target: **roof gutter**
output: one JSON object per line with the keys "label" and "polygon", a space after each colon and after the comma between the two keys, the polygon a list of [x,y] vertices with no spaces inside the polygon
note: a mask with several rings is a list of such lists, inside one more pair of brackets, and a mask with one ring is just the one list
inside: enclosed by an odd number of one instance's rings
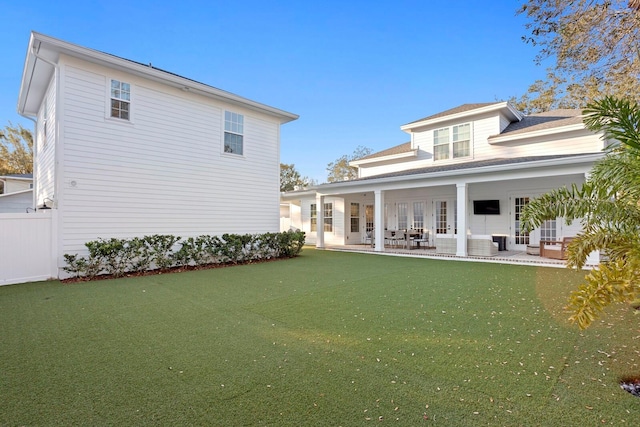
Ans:
{"label": "roof gutter", "polygon": [[[33,207],[37,210],[38,201],[37,200],[38,195],[37,186],[37,164],[36,159],[38,155],[38,133],[37,124],[38,126],[37,116],[26,115],[24,112],[25,105],[18,105],[18,114],[30,120],[34,123],[33,140],[33,180],[34,184],[33,199]],[[30,52],[27,56],[27,62],[30,55],[33,55],[34,61],[30,78],[24,96],[20,98],[26,103],[26,101],[31,85],[36,63],[39,59],[40,60],[47,64],[52,66],[54,71],[54,84],[57,85],[59,76],[59,65],[39,55],[35,42],[36,42],[35,33],[32,34],[32,44],[30,48]],[[55,167],[53,172],[54,192],[53,199],[55,199],[55,195],[57,194],[56,187],[58,183],[57,177],[58,173],[57,167]],[[58,150],[54,150],[54,159],[56,166],[58,163]],[[60,111],[57,107],[55,111]]]}
{"label": "roof gutter", "polygon": [[491,136],[488,139],[489,144],[496,144],[501,143],[521,140],[554,134],[576,131],[588,131],[582,123],[578,124],[574,124],[555,128],[539,130],[538,131],[518,133],[510,133]]}
{"label": "roof gutter", "polygon": [[[480,174],[488,174],[496,172],[506,172],[520,170],[526,167],[536,166],[537,167],[549,167],[567,165],[577,165],[583,163],[592,163],[602,158],[605,153],[594,153],[596,154],[583,155],[572,157],[565,157],[558,159],[553,159],[537,160],[528,162],[494,165],[475,168],[450,170],[441,172],[421,173],[379,178],[358,179],[357,181],[345,181],[337,183],[323,184],[319,185],[316,189],[318,194],[335,194],[336,192],[331,190],[345,190],[365,186],[372,186],[386,184],[397,184],[403,182],[409,182],[441,179],[445,178],[469,176]],[[346,191],[338,191],[342,193]]]}
{"label": "roof gutter", "polygon": [[39,33],[33,32],[32,37],[42,43],[48,44],[58,52],[113,68],[120,69],[129,73],[135,74],[161,82],[188,92],[196,92],[204,96],[224,101],[273,116],[279,117],[282,124],[295,120],[300,117],[298,115],[247,99],[229,92],[155,68],[136,62],[53,38]]}

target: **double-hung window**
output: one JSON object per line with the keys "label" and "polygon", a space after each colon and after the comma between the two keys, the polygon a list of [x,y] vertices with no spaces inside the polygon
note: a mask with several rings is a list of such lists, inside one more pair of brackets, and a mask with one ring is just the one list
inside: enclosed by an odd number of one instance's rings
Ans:
{"label": "double-hung window", "polygon": [[433,135],[434,141],[434,160],[445,160],[447,159],[467,157],[471,155],[471,139],[470,124],[466,124],[453,126],[435,130]]}
{"label": "double-hung window", "polygon": [[240,155],[243,155],[244,119],[244,115],[228,111],[225,111],[224,130],[224,152]]}
{"label": "double-hung window", "polygon": [[452,144],[453,158],[464,157],[468,157],[470,154],[470,124],[466,124],[462,125],[452,126]]}
{"label": "double-hung window", "polygon": [[449,158],[449,128],[442,128],[434,131],[434,160],[441,160]]}
{"label": "double-hung window", "polygon": [[333,210],[332,203],[325,203],[324,206],[324,231],[327,232],[332,232],[333,230]]}
{"label": "double-hung window", "polygon": [[110,117],[126,120],[130,120],[131,88],[129,83],[123,82],[113,79],[112,78],[110,88]]}
{"label": "double-hung window", "polygon": [[317,205],[314,203],[310,205],[310,232],[317,232]]}

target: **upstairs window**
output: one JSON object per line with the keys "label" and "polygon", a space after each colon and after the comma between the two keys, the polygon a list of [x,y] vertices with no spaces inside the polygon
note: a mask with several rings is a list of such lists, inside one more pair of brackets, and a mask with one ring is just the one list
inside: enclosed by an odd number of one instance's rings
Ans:
{"label": "upstairs window", "polygon": [[243,154],[243,134],[244,136],[243,128],[244,116],[241,114],[225,111],[224,134],[224,152],[241,155]]}
{"label": "upstairs window", "polygon": [[463,124],[450,127],[434,130],[434,160],[444,160],[454,158],[459,158],[471,156],[471,141],[470,124]]}
{"label": "upstairs window", "polygon": [[434,131],[434,160],[441,160],[449,158],[449,128],[442,128]]}
{"label": "upstairs window", "polygon": [[452,130],[453,136],[452,140],[453,142],[452,151],[453,149],[453,158],[464,157],[470,156],[470,124],[465,124],[463,125],[453,126]]}
{"label": "upstairs window", "polygon": [[111,80],[110,97],[110,117],[128,120],[130,119],[130,113],[131,91],[130,84],[116,80]]}

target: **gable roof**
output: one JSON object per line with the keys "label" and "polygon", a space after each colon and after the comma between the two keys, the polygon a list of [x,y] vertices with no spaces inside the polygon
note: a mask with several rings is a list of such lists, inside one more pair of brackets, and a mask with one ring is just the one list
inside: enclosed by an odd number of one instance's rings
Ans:
{"label": "gable roof", "polygon": [[357,161],[363,160],[367,160],[382,157],[391,156],[393,155],[407,153],[412,151],[411,144],[410,141],[405,143],[368,155],[360,159],[357,159]]}
{"label": "gable roof", "polygon": [[489,106],[494,105],[500,104],[500,102],[494,102],[492,103],[467,103],[438,113],[413,121],[406,124],[408,125],[418,123],[423,121],[427,121],[443,117],[457,114]]}
{"label": "gable roof", "polygon": [[21,115],[35,116],[43,98],[51,77],[62,53],[66,55],[135,75],[181,89],[188,92],[195,92],[204,96],[222,101],[275,117],[283,124],[298,119],[298,115],[247,99],[226,91],[163,70],[148,64],[148,65],[77,45],[32,31],[30,39],[23,72],[18,103],[18,111]]}
{"label": "gable roof", "polygon": [[411,134],[416,129],[428,126],[435,126],[444,122],[456,120],[465,121],[470,119],[471,117],[489,113],[496,113],[498,112],[507,118],[511,122],[519,121],[523,118],[523,114],[517,110],[509,102],[494,102],[492,103],[474,103],[464,104],[454,108],[440,112],[406,124],[401,126],[401,130]]}
{"label": "gable roof", "polygon": [[519,122],[513,122],[504,129],[500,135],[513,134],[543,130],[559,127],[578,124],[582,124],[582,111],[579,109],[559,109],[545,112],[533,114],[526,116]]}

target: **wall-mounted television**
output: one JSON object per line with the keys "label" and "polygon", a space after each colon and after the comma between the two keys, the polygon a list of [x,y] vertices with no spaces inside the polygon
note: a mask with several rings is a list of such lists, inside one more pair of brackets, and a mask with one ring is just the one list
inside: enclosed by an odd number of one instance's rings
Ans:
{"label": "wall-mounted television", "polygon": [[500,215],[500,205],[499,200],[473,200],[474,212],[475,215]]}

